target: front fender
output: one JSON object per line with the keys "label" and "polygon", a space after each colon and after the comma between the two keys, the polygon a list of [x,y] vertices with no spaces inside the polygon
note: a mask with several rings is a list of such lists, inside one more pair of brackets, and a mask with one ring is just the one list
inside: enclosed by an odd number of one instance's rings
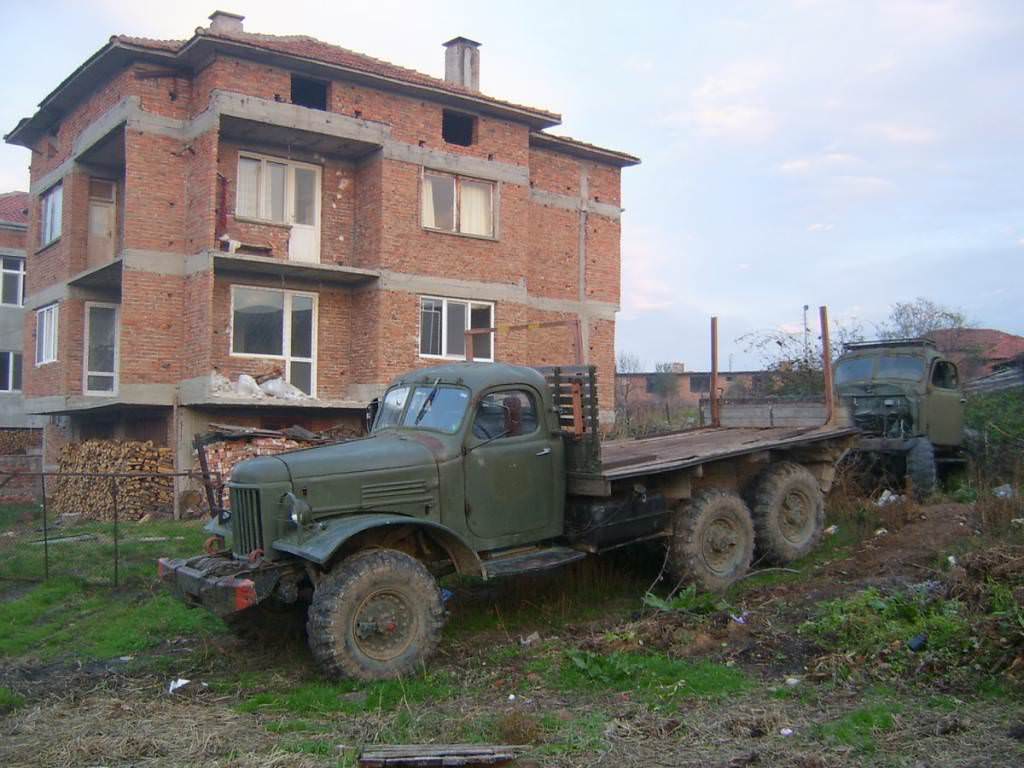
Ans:
{"label": "front fender", "polygon": [[354,536],[369,530],[394,526],[411,526],[423,529],[445,550],[460,575],[484,576],[483,568],[477,553],[454,531],[434,521],[393,514],[374,513],[346,516],[317,522],[306,529],[292,533],[275,541],[273,545],[275,549],[300,557],[322,566],[327,564],[341,547]]}

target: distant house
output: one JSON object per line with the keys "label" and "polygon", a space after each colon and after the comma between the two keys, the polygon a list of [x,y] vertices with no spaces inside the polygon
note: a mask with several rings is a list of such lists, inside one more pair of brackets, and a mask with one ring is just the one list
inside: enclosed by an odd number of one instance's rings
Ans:
{"label": "distant house", "polygon": [[[676,406],[698,408],[701,398],[707,398],[710,392],[711,373],[707,371],[685,371],[682,365],[677,363],[672,365],[672,370],[664,372],[616,373],[618,400],[628,400],[629,407],[639,407],[655,405],[669,398]],[[719,371],[719,385],[725,397],[747,397],[761,394],[770,384],[770,373],[763,371]],[[619,403],[620,407],[627,405],[624,401]]]}
{"label": "distant house", "polygon": [[927,335],[934,340],[940,350],[957,364],[964,380],[969,380],[990,374],[999,366],[1024,354],[1024,337],[994,329],[965,328],[933,331]]}

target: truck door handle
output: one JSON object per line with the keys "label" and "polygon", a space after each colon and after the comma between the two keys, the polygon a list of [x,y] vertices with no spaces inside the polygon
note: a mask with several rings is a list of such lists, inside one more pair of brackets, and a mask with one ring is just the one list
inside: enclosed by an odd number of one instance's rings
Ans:
{"label": "truck door handle", "polygon": [[546,447],[536,453],[535,455],[538,456],[545,456],[550,454],[551,453],[551,449],[550,447]]}

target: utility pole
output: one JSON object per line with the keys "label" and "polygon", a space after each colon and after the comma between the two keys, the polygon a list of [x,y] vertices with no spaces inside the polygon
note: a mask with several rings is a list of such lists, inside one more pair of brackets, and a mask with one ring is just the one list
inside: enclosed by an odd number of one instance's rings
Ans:
{"label": "utility pole", "polygon": [[804,357],[805,363],[809,363],[810,359],[809,336],[808,315],[809,305],[805,304],[803,306],[803,335]]}

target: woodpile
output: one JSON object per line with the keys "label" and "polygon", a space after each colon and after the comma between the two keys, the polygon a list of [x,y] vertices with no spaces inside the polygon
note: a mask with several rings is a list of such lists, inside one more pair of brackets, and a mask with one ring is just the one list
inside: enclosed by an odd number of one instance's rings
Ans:
{"label": "woodpile", "polygon": [[[140,442],[109,440],[90,440],[67,445],[62,449],[59,467],[61,473],[151,473],[157,476],[116,478],[119,520],[137,520],[150,513],[165,513],[173,507],[173,478],[157,475],[174,473],[172,449],[158,447],[151,441]],[[63,476],[56,479],[52,492],[52,504],[58,514],[77,513],[86,519],[112,520],[114,509],[111,478]]]}
{"label": "woodpile", "polygon": [[29,448],[37,448],[41,446],[42,438],[42,430],[36,429],[0,429],[0,455],[21,455],[27,453]]}

